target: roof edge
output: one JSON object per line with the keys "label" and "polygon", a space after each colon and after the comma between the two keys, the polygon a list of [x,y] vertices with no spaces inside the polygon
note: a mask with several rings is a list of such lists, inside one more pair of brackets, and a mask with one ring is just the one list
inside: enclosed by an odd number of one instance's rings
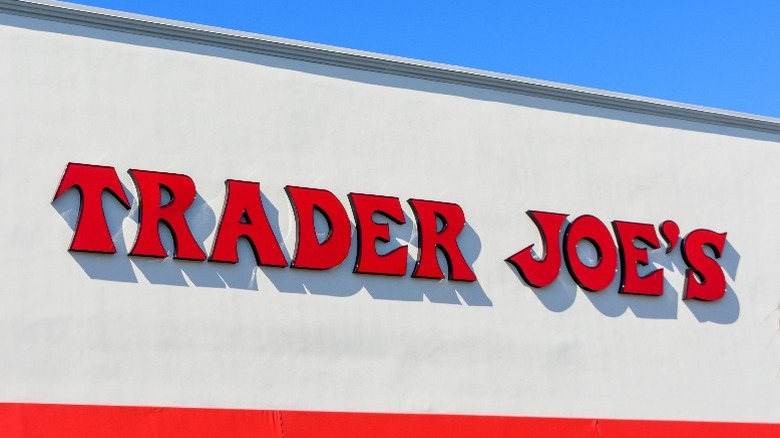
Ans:
{"label": "roof edge", "polygon": [[342,48],[219,28],[68,3],[45,0],[0,0],[0,12],[8,13],[114,30],[214,46],[340,67],[364,70],[475,87],[603,108],[749,130],[780,134],[780,119],[680,103],[532,79],[523,77]]}

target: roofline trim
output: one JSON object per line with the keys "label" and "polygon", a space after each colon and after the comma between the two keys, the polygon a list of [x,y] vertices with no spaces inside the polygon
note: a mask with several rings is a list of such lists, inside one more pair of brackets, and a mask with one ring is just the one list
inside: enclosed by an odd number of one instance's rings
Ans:
{"label": "roofline trim", "polygon": [[83,25],[105,29],[177,40],[327,65],[449,83],[597,107],[735,128],[780,134],[780,119],[680,103],[526,78],[522,77],[348,49],[220,28],[47,0],[0,0],[0,12]]}

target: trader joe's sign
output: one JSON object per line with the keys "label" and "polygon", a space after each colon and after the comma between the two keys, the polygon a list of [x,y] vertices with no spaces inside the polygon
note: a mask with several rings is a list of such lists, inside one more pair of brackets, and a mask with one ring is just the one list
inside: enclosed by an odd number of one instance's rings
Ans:
{"label": "trader joe's sign", "polygon": [[[346,208],[336,196],[326,189],[291,186],[284,187],[297,220],[296,251],[288,262],[262,205],[259,182],[227,179],[224,205],[210,254],[206,254],[194,237],[185,216],[197,194],[195,183],[188,175],[145,170],[129,169],[139,198],[138,231],[129,256],[160,258],[168,257],[160,236],[160,225],[167,227],[174,239],[173,259],[229,263],[239,263],[237,243],[242,237],[250,243],[258,266],[318,270],[332,269],[342,264],[350,251],[352,227]],[[616,240],[602,221],[591,215],[579,216],[569,223],[567,214],[531,210],[526,213],[539,229],[544,249],[536,256],[532,244],[506,259],[528,285],[535,288],[547,287],[560,275],[562,261],[572,279],[585,290],[596,293],[608,287],[620,271],[619,293],[655,296],[663,295],[663,273],[661,267],[641,276],[638,268],[649,265],[648,250],[661,248],[660,235],[669,254],[678,244],[686,266],[683,298],[710,301],[722,299],[726,290],[725,275],[719,263],[726,241],[726,234],[704,229],[693,230],[680,240],[680,228],[672,221],[665,221],[657,227],[651,224],[615,220],[611,223]],[[445,257],[447,280],[473,282],[478,278],[463,255],[457,239],[466,224],[465,213],[457,203],[412,198],[407,201],[413,212],[418,238],[418,255],[411,277],[444,280],[445,275],[437,257],[437,250]],[[125,210],[132,208],[115,170],[109,166],[69,163],[54,196],[55,200],[74,187],[80,194],[80,214],[69,251],[114,254],[116,250],[105,217],[102,193],[110,193]],[[377,252],[377,242],[390,243],[391,227],[406,223],[399,197],[351,192],[348,196],[356,227],[357,255],[353,273],[405,277],[408,247],[402,244],[382,255]],[[576,252],[581,242],[589,242],[598,254],[595,263],[585,263]],[[317,213],[327,220],[327,236],[321,240],[314,225]]]}

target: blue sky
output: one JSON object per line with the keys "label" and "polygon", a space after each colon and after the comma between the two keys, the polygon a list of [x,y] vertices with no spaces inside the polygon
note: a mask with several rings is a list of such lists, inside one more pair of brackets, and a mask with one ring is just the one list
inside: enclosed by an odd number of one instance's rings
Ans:
{"label": "blue sky", "polygon": [[673,1],[547,0],[525,1],[359,1],[235,0],[208,1],[190,0],[81,0],[82,4],[234,29],[524,76],[528,77],[780,118],[780,0],[742,1],[701,0]]}

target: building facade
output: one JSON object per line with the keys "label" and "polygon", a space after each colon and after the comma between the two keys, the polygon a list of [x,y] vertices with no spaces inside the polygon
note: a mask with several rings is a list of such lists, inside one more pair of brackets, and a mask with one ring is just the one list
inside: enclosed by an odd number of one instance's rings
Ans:
{"label": "building facade", "polygon": [[4,212],[0,217],[0,427],[2,436],[515,436],[523,432],[540,436],[779,435],[780,425],[780,292],[774,283],[780,234],[774,224],[779,212],[780,120],[734,113],[58,3],[0,0],[0,139]]}

